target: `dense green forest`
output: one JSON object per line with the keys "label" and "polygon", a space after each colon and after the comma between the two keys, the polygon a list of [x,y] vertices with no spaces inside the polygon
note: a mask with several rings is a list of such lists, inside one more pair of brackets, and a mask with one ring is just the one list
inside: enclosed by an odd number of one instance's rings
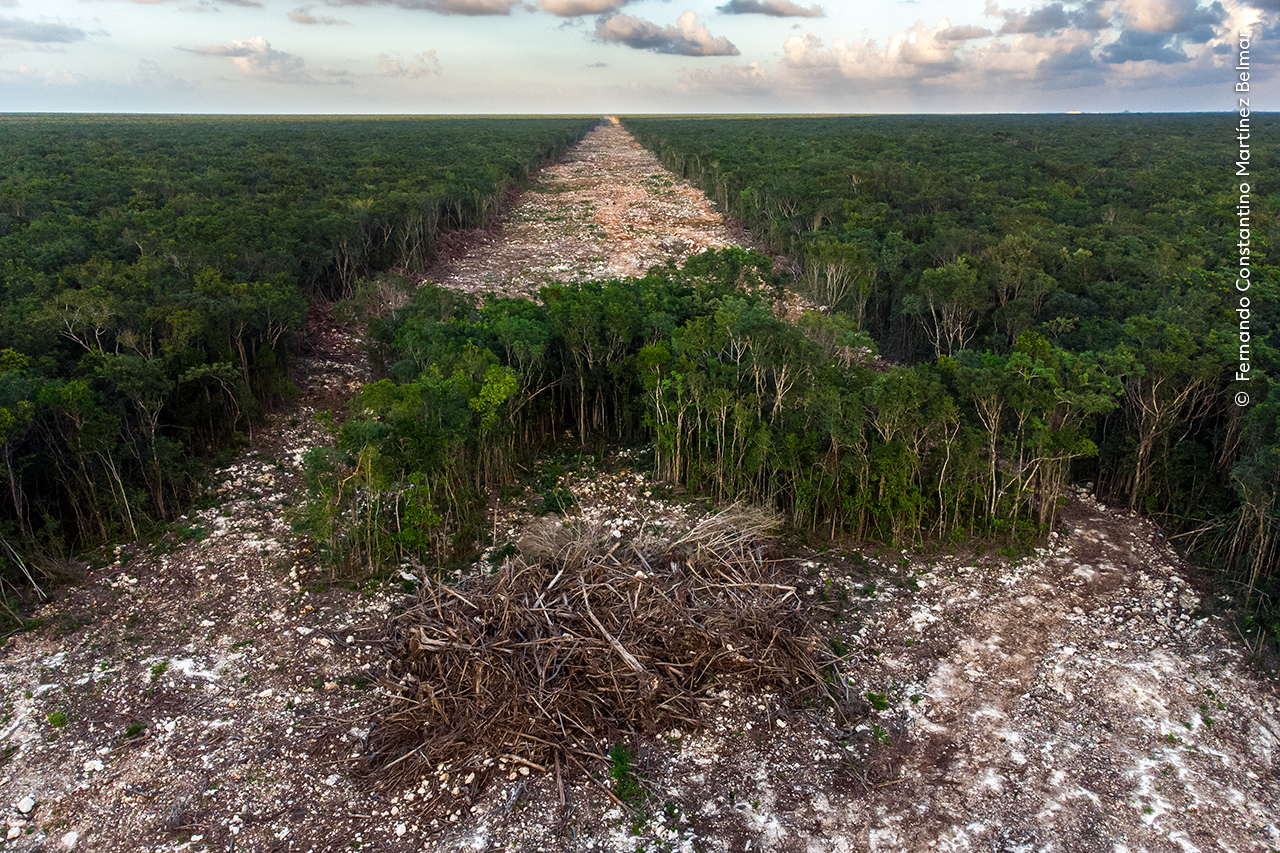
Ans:
{"label": "dense green forest", "polygon": [[[1073,480],[1095,482],[1102,498],[1152,515],[1208,565],[1224,569],[1259,595],[1277,599],[1280,561],[1280,390],[1277,386],[1277,213],[1280,196],[1275,115],[1252,116],[1249,176],[1237,176],[1238,144],[1235,115],[850,117],[791,119],[627,119],[624,124],[672,170],[698,183],[721,207],[771,248],[796,260],[809,295],[872,336],[882,355],[897,364],[990,365],[986,399],[957,400],[960,434],[975,433],[995,479],[1025,466],[1024,418],[1045,419],[1019,402],[1044,379],[1065,383],[1073,368],[1050,366],[1042,375],[1016,368],[1029,333],[1058,349],[1083,377],[1117,383],[1117,393],[1079,429],[1092,447],[1073,458]],[[1252,280],[1248,317],[1238,312],[1240,182],[1247,181]],[[1252,368],[1246,385],[1234,379],[1244,352]],[[1245,406],[1234,401],[1242,389],[1250,396]]]}
{"label": "dense green forest", "polygon": [[273,399],[290,392],[289,371],[310,300],[347,297],[360,279],[391,268],[421,269],[430,262],[443,232],[481,226],[500,210],[533,169],[557,157],[597,122],[584,119],[378,119],[8,116],[0,118],[0,455],[5,473],[0,502],[0,559],[13,577],[21,553],[68,550],[124,534],[136,537],[179,515],[197,489],[205,461],[235,439]]}
{"label": "dense green forest", "polygon": [[[1089,435],[1116,404],[1121,382],[1104,364],[1060,349],[1035,332],[1023,333],[1005,354],[966,352],[934,362],[885,370],[870,357],[869,338],[846,316],[809,312],[796,323],[776,316],[773,307],[784,281],[764,254],[734,249],[697,255],[681,267],[656,268],[640,279],[544,287],[540,300],[494,299],[482,305],[432,285],[417,289],[406,308],[370,326],[376,354],[391,376],[364,389],[341,429],[337,447],[312,452],[313,498],[306,524],[334,564],[346,568],[472,553],[489,490],[511,481],[518,459],[569,431],[577,444],[595,448],[621,441],[652,442],[655,474],[719,500],[770,503],[789,511],[800,529],[906,545],[987,537],[1031,541],[1055,519],[1069,484],[1071,462],[1095,452]],[[573,498],[545,482],[547,507],[557,509]]]}

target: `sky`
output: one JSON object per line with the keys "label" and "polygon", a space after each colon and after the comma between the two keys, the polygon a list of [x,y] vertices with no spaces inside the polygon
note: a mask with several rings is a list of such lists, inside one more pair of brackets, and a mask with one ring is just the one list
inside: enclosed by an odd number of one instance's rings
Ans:
{"label": "sky", "polygon": [[824,0],[326,0],[0,0],[0,112],[408,114],[844,113],[1214,111],[1235,109],[1239,33],[1250,33],[1250,93],[1254,109],[1277,109],[1280,0],[1026,0]]}

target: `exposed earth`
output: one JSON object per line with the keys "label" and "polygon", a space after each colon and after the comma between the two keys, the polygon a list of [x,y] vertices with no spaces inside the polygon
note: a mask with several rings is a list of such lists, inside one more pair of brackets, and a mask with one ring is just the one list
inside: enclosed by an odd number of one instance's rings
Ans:
{"label": "exposed earth", "polygon": [[[557,776],[514,761],[481,792],[443,766],[408,785],[381,788],[355,774],[371,725],[397,685],[384,678],[397,644],[387,625],[413,599],[411,572],[344,584],[324,575],[289,521],[303,497],[301,455],[331,438],[314,414],[338,408],[368,377],[363,357],[347,332],[317,311],[311,319],[315,350],[300,368],[304,395],[292,409],[275,414],[211,487],[206,501],[160,543],[130,543],[67,566],[78,578],[49,589],[35,628],[8,637],[0,651],[0,801],[7,810],[4,849],[111,851],[757,851],[1260,851],[1280,851],[1280,691],[1251,660],[1194,567],[1184,564],[1152,523],[1077,493],[1052,539],[1027,559],[969,552],[914,554],[845,546],[819,551],[784,542],[777,568],[841,659],[839,688],[862,709],[860,722],[840,727],[828,708],[805,708],[785,696],[713,690],[703,700],[704,727],[629,742],[643,796],[617,803],[603,758],[580,771]],[[709,204],[612,124],[596,131],[561,164],[548,169],[486,243],[475,243],[431,276],[460,290],[528,293],[547,281],[638,274],[649,264],[733,242]],[[656,522],[678,535],[713,509],[653,483],[636,453],[557,461],[580,513],[627,537]],[[519,540],[541,503],[531,483],[519,497],[493,505],[495,546]],[[448,807],[423,811],[442,792]]]}
{"label": "exposed earth", "polygon": [[475,234],[460,251],[445,251],[429,277],[443,286],[472,293],[490,292],[505,296],[535,296],[540,286],[556,282],[602,280],[643,275],[651,266],[671,260],[678,262],[707,249],[739,245],[732,232],[701,191],[667,172],[653,153],[643,148],[613,119],[596,128],[560,161],[543,170],[494,232]]}

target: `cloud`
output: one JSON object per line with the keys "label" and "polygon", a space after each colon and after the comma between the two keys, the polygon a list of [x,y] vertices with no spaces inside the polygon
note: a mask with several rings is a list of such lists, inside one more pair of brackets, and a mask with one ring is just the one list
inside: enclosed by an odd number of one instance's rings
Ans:
{"label": "cloud", "polygon": [[686,10],[678,17],[676,25],[663,27],[643,19],[620,13],[604,16],[596,20],[595,38],[600,41],[621,43],[636,49],[650,50],[659,53],[692,56],[739,56],[739,50],[724,37],[712,37],[705,25],[697,23],[696,14],[691,10]]}
{"label": "cloud", "polygon": [[288,15],[289,19],[295,23],[307,25],[350,25],[349,21],[338,19],[331,16],[317,16],[310,14],[311,7],[300,7],[289,12]]}
{"label": "cloud", "polygon": [[739,66],[733,63],[725,63],[718,70],[700,69],[693,70],[683,69],[676,85],[676,90],[685,93],[697,93],[708,92],[742,96],[763,94],[771,91],[774,81],[758,61],[751,61],[745,66]]}
{"label": "cloud", "polygon": [[[261,8],[265,5],[257,0],[198,0],[197,4],[182,7],[183,11],[198,12],[221,12],[220,6],[227,5],[248,8]],[[169,0],[127,0],[135,3],[152,5],[167,2]]]}
{"label": "cloud", "polygon": [[[1014,10],[1002,10],[988,2],[987,15],[1005,18],[1000,30],[1001,34],[1035,34],[1044,35],[1068,29],[1097,31],[1109,26],[1109,18],[1103,0],[1087,0],[1081,4],[1056,2],[1030,11]],[[1069,4],[1080,8],[1066,8]]]}
{"label": "cloud", "polygon": [[789,0],[730,0],[726,5],[717,7],[718,11],[727,14],[758,14],[776,17],[808,17],[813,18],[824,17],[825,13],[821,7],[815,4],[807,7],[803,7]]}
{"label": "cloud", "polygon": [[61,87],[80,86],[90,81],[88,77],[63,70],[43,71],[29,67],[25,64],[19,64],[16,70],[11,72],[6,70],[0,72],[6,78],[15,77],[19,80],[33,82],[53,87]]}
{"label": "cloud", "polygon": [[192,82],[166,71],[157,63],[151,60],[141,59],[138,63],[137,73],[128,77],[127,82],[143,86],[165,88],[183,91],[187,91],[197,88]]}
{"label": "cloud", "polygon": [[434,75],[438,77],[441,73],[441,64],[434,49],[429,49],[423,53],[413,56],[409,62],[403,63],[398,60],[393,59],[387,54],[380,54],[378,58],[378,76],[391,77],[406,77],[412,79],[418,79]]}
{"label": "cloud", "polygon": [[1071,54],[1073,67],[1085,68],[1084,60],[1091,59],[1098,35],[1073,30],[1057,36],[1022,35],[1008,40],[970,25],[953,26],[944,17],[932,29],[919,20],[909,29],[891,36],[883,47],[872,40],[833,40],[829,48],[813,33],[788,37],[783,46],[782,80],[790,87],[807,91],[838,88],[850,81],[883,82],[897,81],[903,85],[930,84],[936,92],[948,89],[968,93],[1012,81],[1041,79],[1041,72],[1053,66],[1066,73],[1061,54]]}
{"label": "cloud", "polygon": [[993,35],[991,30],[973,25],[960,25],[946,28],[937,32],[936,37],[939,41],[964,41],[987,37]]}
{"label": "cloud", "polygon": [[[183,12],[202,13],[211,12],[220,13],[223,5],[228,5],[249,8],[261,8],[265,5],[257,0],[198,0],[198,2],[180,7]],[[128,2],[144,4],[161,4],[169,0],[128,0]]]}
{"label": "cloud", "polygon": [[1103,79],[1099,71],[1102,65],[1093,54],[1093,44],[1081,44],[1063,51],[1052,53],[1038,63],[1036,76],[1040,79],[1051,81],[1060,88],[1075,85],[1102,83]]}
{"label": "cloud", "polygon": [[521,4],[522,0],[331,0],[331,5],[355,6],[390,5],[405,9],[429,11],[441,14],[472,16],[509,15],[512,7]]}
{"label": "cloud", "polygon": [[783,62],[786,67],[818,76],[835,75],[845,79],[876,80],[940,76],[955,71],[959,63],[959,51],[968,39],[953,36],[965,34],[966,27],[954,28],[944,17],[931,29],[918,20],[909,30],[891,36],[885,48],[880,49],[873,40],[834,40],[830,49],[823,50],[823,41],[811,33],[789,37],[783,44]]}
{"label": "cloud", "polygon": [[84,30],[59,23],[51,23],[37,22],[14,18],[0,18],[0,40],[23,41],[41,43],[69,43],[84,39],[86,35]]}
{"label": "cloud", "polygon": [[596,61],[598,62],[588,64],[584,67],[593,68],[603,68],[608,67],[608,63],[601,61]]}
{"label": "cloud", "polygon": [[1226,18],[1225,10],[1219,1],[1202,8],[1196,0],[1122,0],[1120,8],[1126,30],[1136,30],[1143,33],[1160,33],[1167,34],[1186,33],[1206,26],[1215,27],[1221,25]]}
{"label": "cloud", "polygon": [[1104,48],[1101,53],[1101,57],[1104,62],[1114,64],[1133,62],[1153,61],[1164,64],[1180,63],[1186,61],[1190,58],[1174,46],[1172,37],[1163,33],[1152,33],[1133,30],[1125,30],[1118,39]]}
{"label": "cloud", "polygon": [[588,15],[597,15],[615,11],[625,5],[629,0],[538,0],[537,5],[542,10],[551,14],[563,17],[574,17]]}
{"label": "cloud", "polygon": [[0,7],[15,7],[18,5],[17,0],[0,0]]}
{"label": "cloud", "polygon": [[291,83],[313,83],[318,82],[303,70],[304,61],[301,57],[273,49],[263,37],[255,37],[247,40],[233,40],[226,43],[196,49],[178,48],[189,52],[207,56],[227,58],[246,76]]}

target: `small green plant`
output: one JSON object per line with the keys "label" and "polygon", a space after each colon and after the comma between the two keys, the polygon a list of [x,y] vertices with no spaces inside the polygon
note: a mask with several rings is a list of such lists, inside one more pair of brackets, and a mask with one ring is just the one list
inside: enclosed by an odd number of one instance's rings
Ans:
{"label": "small green plant", "polygon": [[50,712],[47,716],[47,721],[49,725],[55,728],[65,726],[69,719],[67,714],[62,710]]}
{"label": "small green plant", "polygon": [[865,695],[867,699],[874,708],[879,711],[887,710],[888,706],[888,702],[887,693],[876,693],[868,690]]}
{"label": "small green plant", "polygon": [[126,726],[124,737],[127,738],[133,738],[143,733],[146,729],[146,724],[140,722],[136,722]]}
{"label": "small green plant", "polygon": [[576,499],[570,491],[562,486],[556,485],[542,493],[542,515],[551,513],[562,514],[567,510],[577,505]]}
{"label": "small green plant", "polygon": [[632,767],[633,758],[625,746],[620,744],[613,747],[607,755],[611,763],[609,774],[614,783],[613,790],[618,799],[629,806],[634,806],[643,800],[643,791]]}
{"label": "small green plant", "polygon": [[507,559],[514,556],[518,553],[518,549],[514,543],[508,542],[502,546],[493,550],[488,558],[488,562],[494,566],[499,566]]}
{"label": "small green plant", "polygon": [[167,663],[161,662],[153,665],[150,669],[150,681],[154,682],[158,680],[163,676],[167,669]]}

